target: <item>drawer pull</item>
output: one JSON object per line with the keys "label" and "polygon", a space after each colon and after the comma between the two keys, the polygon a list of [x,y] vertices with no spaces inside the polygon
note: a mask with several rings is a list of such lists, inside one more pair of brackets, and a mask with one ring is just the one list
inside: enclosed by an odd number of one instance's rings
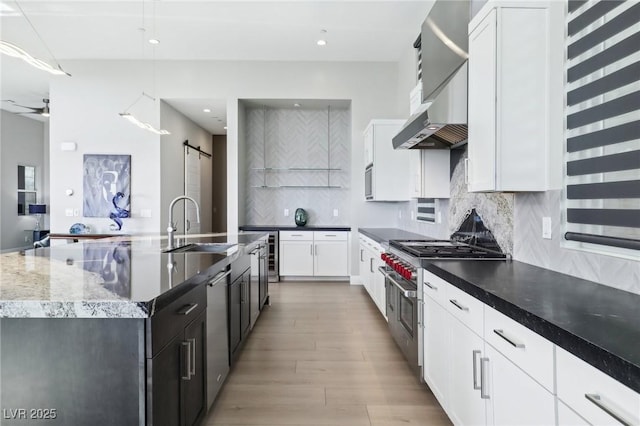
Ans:
{"label": "drawer pull", "polygon": [[192,372],[191,361],[192,356],[191,353],[191,346],[190,342],[186,341],[182,341],[184,342],[181,342],[181,346],[186,349],[187,353],[184,359],[186,359],[186,376],[182,376],[180,377],[184,380],[190,380],[191,378],[191,370]]}
{"label": "drawer pull", "polygon": [[426,281],[422,282],[429,288],[435,291],[439,290],[438,289],[437,287]]}
{"label": "drawer pull", "polygon": [[187,305],[180,309],[177,313],[177,314],[182,315],[187,315],[194,311],[198,306],[198,305],[196,302],[195,304]]}
{"label": "drawer pull", "polygon": [[191,346],[191,358],[190,367],[191,369],[189,373],[192,377],[196,375],[196,340],[195,338],[191,338],[187,340],[190,342]]}
{"label": "drawer pull", "polygon": [[480,395],[482,399],[490,399],[490,396],[487,391],[487,384],[488,380],[486,375],[488,368],[484,366],[487,365],[489,361],[489,358],[484,357],[480,359],[480,381],[481,379],[480,388]]}
{"label": "drawer pull", "polygon": [[632,426],[638,424],[638,420],[632,421],[620,413],[616,413],[614,409],[604,402],[602,397],[597,394],[585,394],[586,399],[588,400],[622,424],[626,426]]}
{"label": "drawer pull", "polygon": [[503,330],[501,329],[493,329],[494,333],[506,341],[513,346],[517,348],[522,348],[522,349],[526,348],[524,343],[517,342],[513,340],[505,335]]}
{"label": "drawer pull", "polygon": [[473,350],[472,354],[473,360],[473,389],[476,390],[480,390],[482,386],[478,385],[477,376],[477,364],[476,359],[477,359],[476,355],[480,355],[482,351],[478,350]]}
{"label": "drawer pull", "polygon": [[215,276],[214,277],[212,281],[208,283],[208,286],[212,287],[214,286],[222,280],[222,279],[231,274],[231,273],[230,269],[229,271],[222,271]]}
{"label": "drawer pull", "polygon": [[291,237],[303,237],[303,235],[301,234],[291,234]]}
{"label": "drawer pull", "polygon": [[450,303],[451,303],[459,309],[463,311],[469,311],[469,308],[462,305],[456,300],[454,299],[450,299]]}

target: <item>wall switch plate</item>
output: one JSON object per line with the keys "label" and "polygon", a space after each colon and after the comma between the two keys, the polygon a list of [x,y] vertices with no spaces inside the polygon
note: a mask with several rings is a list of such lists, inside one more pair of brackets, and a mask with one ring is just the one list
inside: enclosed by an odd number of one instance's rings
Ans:
{"label": "wall switch plate", "polygon": [[140,217],[148,218],[152,217],[152,214],[150,209],[141,209],[140,212]]}
{"label": "wall switch plate", "polygon": [[441,212],[437,212],[436,215],[436,223],[438,223],[438,224],[442,222],[442,216]]}
{"label": "wall switch plate", "polygon": [[338,209],[333,209],[333,215],[334,217],[338,217],[339,216],[339,212]]}
{"label": "wall switch plate", "polygon": [[66,209],[65,210],[65,216],[68,217],[73,217],[74,211],[72,208],[68,208]]}
{"label": "wall switch plate", "polygon": [[285,207],[284,212],[284,216],[287,217],[289,216],[289,209],[286,209]]}
{"label": "wall switch plate", "polygon": [[551,218],[549,217],[543,217],[542,220],[542,238],[547,239],[551,239],[552,237],[552,233]]}

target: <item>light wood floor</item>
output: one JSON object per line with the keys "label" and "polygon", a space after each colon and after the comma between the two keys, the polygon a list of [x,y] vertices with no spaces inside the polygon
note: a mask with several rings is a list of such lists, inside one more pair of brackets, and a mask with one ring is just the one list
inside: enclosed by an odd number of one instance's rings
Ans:
{"label": "light wood floor", "polygon": [[238,360],[205,423],[209,425],[342,425],[346,426],[449,425],[449,421],[431,392],[410,370],[388,331],[386,322],[362,286],[351,286],[347,283],[315,282],[270,283],[271,306],[263,311]]}

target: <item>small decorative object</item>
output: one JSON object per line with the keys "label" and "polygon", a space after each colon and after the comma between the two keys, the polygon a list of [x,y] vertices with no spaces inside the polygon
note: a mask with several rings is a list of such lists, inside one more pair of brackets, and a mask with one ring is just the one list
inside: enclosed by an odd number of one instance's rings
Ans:
{"label": "small decorative object", "polygon": [[82,223],[75,223],[70,227],[69,232],[71,234],[86,234],[90,233],[90,229],[89,227]]}
{"label": "small decorative object", "polygon": [[117,194],[112,198],[112,203],[116,211],[110,213],[109,218],[115,222],[115,225],[111,224],[109,229],[120,231],[122,228],[122,218],[126,218],[130,217],[130,212],[125,208],[129,206],[129,197],[125,198],[125,194],[121,192],[117,192]]}
{"label": "small decorative object", "polygon": [[297,208],[295,212],[295,222],[297,226],[305,226],[307,223],[308,219],[308,215],[306,211],[302,208]]}

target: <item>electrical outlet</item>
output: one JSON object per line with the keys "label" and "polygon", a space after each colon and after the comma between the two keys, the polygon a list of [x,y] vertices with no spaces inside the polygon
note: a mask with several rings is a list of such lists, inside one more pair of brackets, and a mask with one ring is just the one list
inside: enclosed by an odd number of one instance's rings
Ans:
{"label": "electrical outlet", "polygon": [[150,209],[141,209],[140,212],[140,217],[147,218],[153,217]]}
{"label": "electrical outlet", "polygon": [[337,209],[333,209],[333,215],[334,217],[338,217],[339,215],[339,210]]}
{"label": "electrical outlet", "polygon": [[286,209],[285,207],[284,212],[284,216],[287,217],[289,216],[289,209]]}
{"label": "electrical outlet", "polygon": [[551,239],[552,237],[552,229],[551,218],[549,217],[543,217],[542,220],[542,238],[547,239]]}
{"label": "electrical outlet", "polygon": [[68,208],[66,209],[65,210],[65,216],[68,217],[73,217],[74,211],[72,208]]}
{"label": "electrical outlet", "polygon": [[437,212],[436,215],[436,223],[438,223],[438,224],[442,222],[442,217],[441,212]]}

